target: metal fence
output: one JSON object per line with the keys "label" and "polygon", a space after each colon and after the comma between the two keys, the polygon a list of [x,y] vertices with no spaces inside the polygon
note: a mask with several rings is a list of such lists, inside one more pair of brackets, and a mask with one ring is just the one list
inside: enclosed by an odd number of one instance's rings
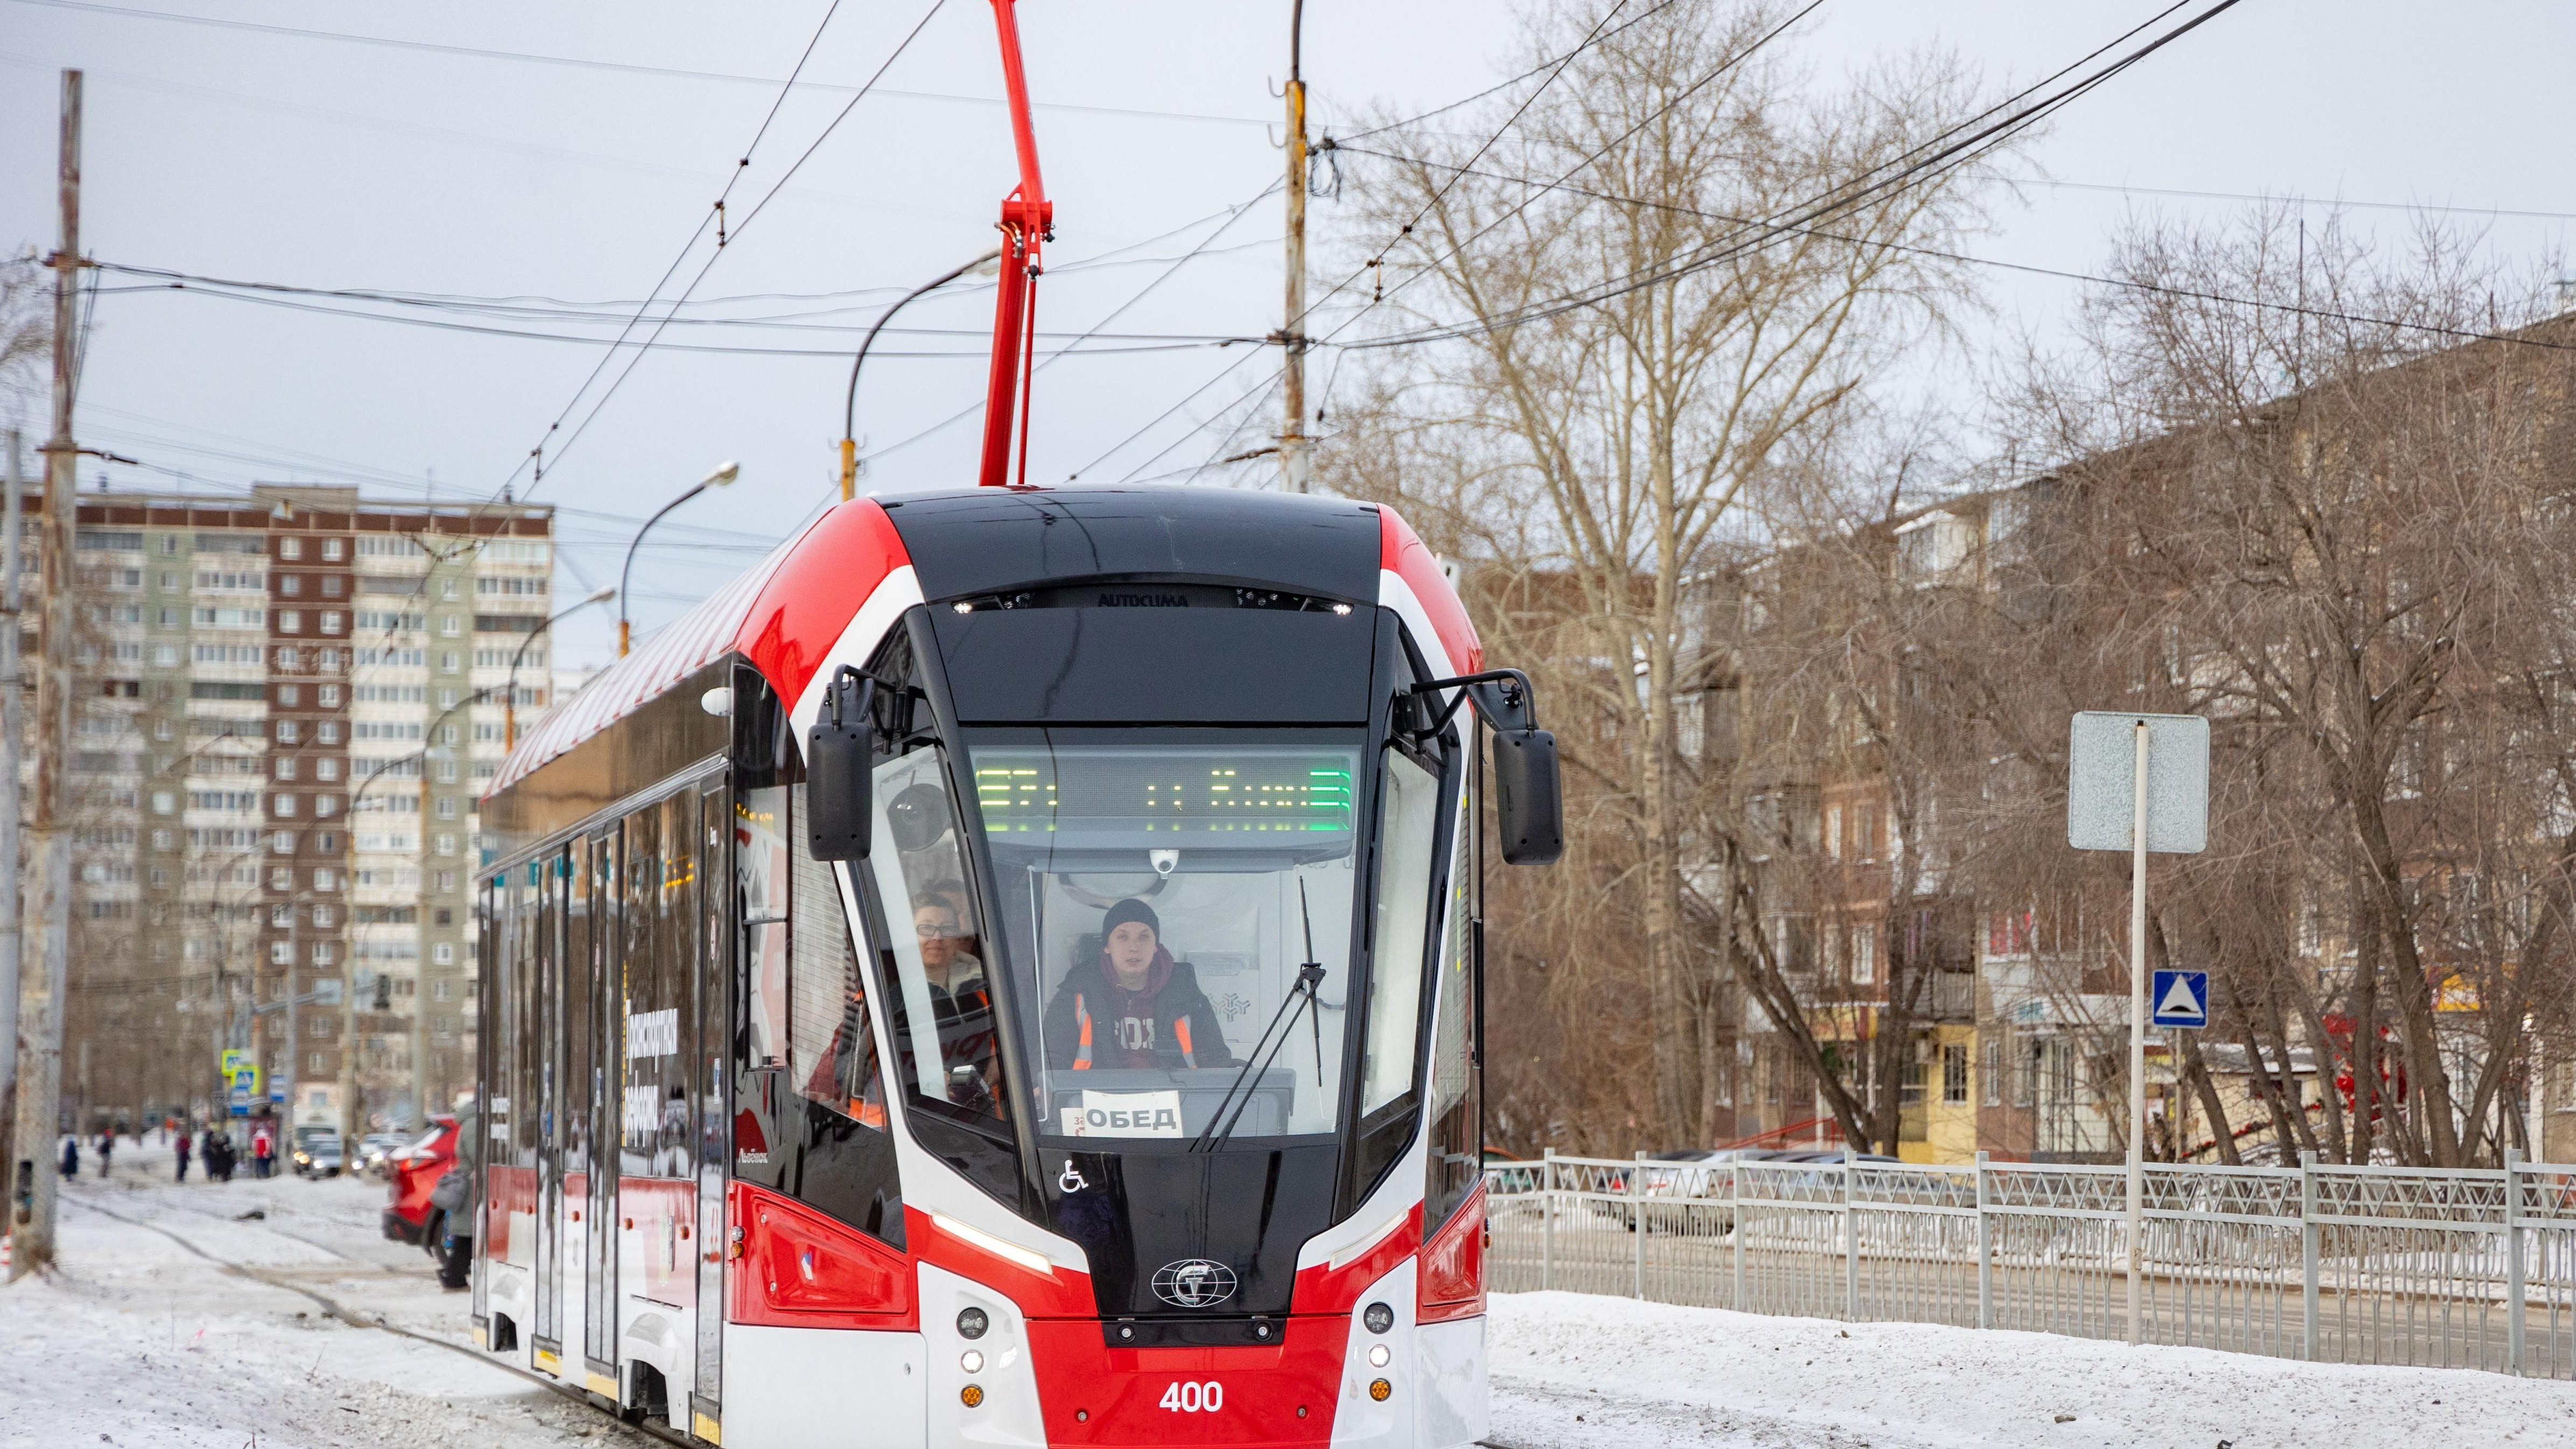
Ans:
{"label": "metal fence", "polygon": [[[1498,1292],[1550,1288],[1781,1315],[2015,1329],[2114,1339],[2128,1334],[2124,1168],[1977,1162],[1971,1165],[1753,1161],[1699,1165],[1550,1156],[1488,1169],[1489,1282]],[[2318,1361],[2462,1367],[2557,1378],[2576,1377],[2576,1167],[2527,1164],[2510,1155],[2504,1169],[2146,1166],[2142,1264],[2142,1339]]]}

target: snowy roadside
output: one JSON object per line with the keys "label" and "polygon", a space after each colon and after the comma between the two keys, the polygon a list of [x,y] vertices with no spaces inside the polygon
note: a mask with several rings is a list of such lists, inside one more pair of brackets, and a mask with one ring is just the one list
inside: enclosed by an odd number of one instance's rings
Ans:
{"label": "snowy roadside", "polygon": [[[2576,1386],[2469,1371],[2313,1365],[2194,1349],[2142,1348],[2033,1334],[1763,1317],[1570,1294],[1496,1295],[1492,1304],[1493,1443],[1507,1449],[1625,1449],[1629,1446],[1756,1446],[1760,1449],[1957,1449],[1987,1445],[2082,1449],[2382,1449],[2440,1443],[2576,1444]],[[656,1442],[496,1367],[418,1340],[341,1323],[282,1283],[323,1295],[351,1312],[454,1343],[465,1342],[465,1300],[437,1289],[425,1254],[379,1236],[382,1185],[366,1179],[171,1184],[166,1153],[150,1150],[119,1160],[106,1183],[85,1174],[66,1197],[63,1273],[0,1290],[0,1449],[107,1443],[122,1449],[523,1449],[582,1441],[651,1447]],[[274,1282],[227,1273],[155,1228]]]}
{"label": "snowy roadside", "polygon": [[81,1443],[131,1449],[482,1449],[524,1449],[575,1442],[656,1443],[511,1373],[455,1352],[375,1329],[344,1325],[300,1293],[228,1272],[144,1223],[166,1229],[208,1254],[325,1296],[349,1309],[463,1343],[463,1299],[437,1290],[425,1255],[378,1237],[374,1217],[384,1189],[371,1181],[170,1183],[166,1152],[122,1150],[106,1183],[86,1173],[67,1191],[61,1229],[62,1271],[0,1289],[0,1449],[49,1449]]}
{"label": "snowy roadside", "polygon": [[2474,1371],[2310,1364],[2198,1349],[2124,1345],[2039,1334],[1769,1317],[1565,1293],[1495,1295],[1491,1307],[1492,1441],[1509,1449],[1668,1445],[1831,1446],[1835,1449],[1965,1449],[1969,1446],[2147,1449],[2387,1449],[2442,1444],[2576,1445],[2576,1385]]}

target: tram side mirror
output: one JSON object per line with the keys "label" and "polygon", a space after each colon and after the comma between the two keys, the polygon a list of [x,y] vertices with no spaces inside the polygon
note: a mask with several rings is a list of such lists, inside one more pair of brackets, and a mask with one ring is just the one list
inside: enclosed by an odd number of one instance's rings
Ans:
{"label": "tram side mirror", "polygon": [[876,682],[845,665],[832,682],[825,704],[808,737],[806,811],[810,853],[819,861],[865,860],[870,850],[871,720]]}
{"label": "tram side mirror", "polygon": [[1491,727],[1498,731],[1528,731],[1536,728],[1530,688],[1523,677],[1480,679],[1465,686],[1477,710]]}
{"label": "tram side mirror", "polygon": [[1528,729],[1496,730],[1493,737],[1493,769],[1501,852],[1506,864],[1541,865],[1556,862],[1563,853],[1562,797],[1559,764],[1553,735],[1544,730]]}

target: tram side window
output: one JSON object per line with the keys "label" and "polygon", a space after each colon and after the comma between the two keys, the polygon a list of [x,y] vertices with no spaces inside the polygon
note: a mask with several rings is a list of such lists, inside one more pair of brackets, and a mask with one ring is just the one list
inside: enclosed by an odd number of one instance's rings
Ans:
{"label": "tram side window", "polygon": [[1380,825],[1378,894],[1372,928],[1369,1003],[1361,1111],[1372,1114],[1403,1096],[1413,1087],[1422,980],[1432,899],[1429,890],[1438,831],[1439,779],[1401,750],[1385,751],[1384,800]]}
{"label": "tram side window", "polygon": [[885,1092],[862,974],[831,865],[811,859],[804,841],[803,786],[792,766],[761,782],[746,782],[734,805],[734,882],[743,934],[741,1004],[735,1035],[737,1101],[732,1134],[737,1176],[787,1195],[900,1248],[905,1244],[899,1175],[885,1112]]}
{"label": "tram side window", "polygon": [[1481,1178],[1481,1106],[1474,1064],[1477,1054],[1473,923],[1478,885],[1470,860],[1471,832],[1478,828],[1473,793],[1465,792],[1454,824],[1437,977],[1430,1082],[1430,1135],[1423,1225],[1426,1239],[1448,1219]]}
{"label": "tram side window", "polygon": [[[801,1096],[882,1133],[887,1127],[883,1082],[868,1014],[866,987],[849,934],[844,904],[831,864],[811,858],[802,829],[792,839],[792,917],[788,995],[789,1073]],[[792,789],[800,815],[805,786],[798,784]]]}
{"label": "tram side window", "polygon": [[620,1116],[625,1172],[662,1178],[692,1176],[694,1139],[688,1064],[694,1054],[699,899],[694,794],[685,793],[635,811],[624,819],[624,970],[621,988],[624,1082]]}
{"label": "tram side window", "polygon": [[999,1121],[1005,1114],[981,924],[967,880],[960,827],[947,785],[944,751],[933,745],[882,762],[874,769],[874,838],[880,843],[868,860],[884,922],[897,1000],[893,1005],[898,1075],[909,1093],[967,1118]]}

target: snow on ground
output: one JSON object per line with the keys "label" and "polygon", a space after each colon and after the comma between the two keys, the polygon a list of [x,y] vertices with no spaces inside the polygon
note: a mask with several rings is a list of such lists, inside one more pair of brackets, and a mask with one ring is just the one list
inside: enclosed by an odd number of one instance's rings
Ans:
{"label": "snow on ground", "polygon": [[[98,1181],[90,1155],[64,1198],[58,1273],[0,1288],[0,1449],[57,1449],[84,1444],[143,1449],[516,1449],[575,1443],[656,1444],[515,1374],[440,1347],[335,1320],[309,1297],[226,1271],[138,1221],[163,1227],[209,1254],[320,1294],[355,1312],[465,1343],[465,1296],[442,1293],[424,1253],[382,1240],[376,1223],[385,1188],[368,1179],[171,1184],[167,1151],[120,1146],[110,1178]],[[264,1220],[235,1220],[256,1209]]]}
{"label": "snow on ground", "polygon": [[[1499,1295],[1492,1302],[1493,1443],[1507,1449],[1634,1449],[1665,1445],[1793,1449],[1964,1449],[1968,1446],[2043,1446],[2047,1449],[2395,1449],[2430,1444],[2576,1445],[2576,1386],[2469,1371],[2313,1365],[2194,1349],[2142,1348],[2033,1334],[1763,1317],[1560,1293]],[[383,1186],[368,1179],[171,1184],[166,1151],[123,1149],[106,1183],[85,1172],[66,1196],[60,1273],[0,1289],[0,1449],[526,1449],[573,1444],[659,1444],[502,1369],[432,1344],[338,1321],[300,1294],[227,1271],[152,1228],[167,1229],[205,1253],[328,1298],[360,1316],[464,1344],[467,1302],[437,1289],[427,1256],[378,1235]]]}
{"label": "snow on ground", "polygon": [[2210,1350],[2117,1344],[2039,1334],[1769,1317],[1556,1292],[1494,1296],[1491,1306],[1492,1442],[1515,1449],[1677,1445],[1907,1449],[1964,1446],[2148,1449],[2410,1449],[2426,1445],[2576,1445],[2576,1385],[2467,1370],[2316,1365]]}

